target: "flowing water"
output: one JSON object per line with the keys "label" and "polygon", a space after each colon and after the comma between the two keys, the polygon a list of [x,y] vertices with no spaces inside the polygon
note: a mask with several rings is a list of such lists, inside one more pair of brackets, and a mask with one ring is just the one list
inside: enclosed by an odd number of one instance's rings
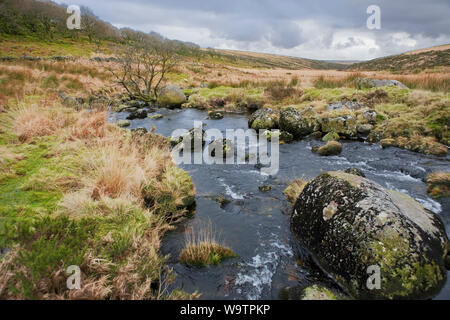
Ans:
{"label": "flowing water", "polygon": [[[303,176],[307,179],[314,178],[323,171],[342,170],[352,167],[361,169],[367,178],[375,181],[387,188],[406,193],[440,216],[450,235],[450,200],[435,201],[427,195],[424,179],[431,171],[448,170],[450,163],[450,157],[441,158],[419,154],[395,148],[382,150],[379,145],[360,142],[343,142],[343,152],[340,156],[321,157],[311,152],[311,147],[320,143],[316,140],[303,140],[290,144],[280,145],[280,171],[274,176],[263,175],[254,165],[181,165],[193,179],[197,192],[196,215],[165,237],[162,250],[164,254],[170,254],[169,263],[177,275],[175,286],[191,293],[196,290],[202,294],[202,299],[278,299],[280,290],[285,287],[324,281],[325,276],[306,263],[300,263],[307,255],[291,236],[289,225],[290,207],[282,192],[290,181]],[[220,241],[234,250],[239,257],[223,261],[221,265],[203,268],[189,267],[179,262],[178,257],[185,244],[185,232],[205,223],[211,223],[219,235]],[[169,137],[175,129],[192,129],[195,120],[200,120],[207,125],[205,129],[216,128],[223,132],[227,129],[248,129],[246,115],[228,114],[221,120],[208,120],[206,112],[193,109],[179,110],[158,109],[158,113],[163,114],[164,118],[158,120],[144,119],[131,121],[131,129],[139,127],[150,129],[154,126],[156,132]],[[450,299],[450,280],[446,285],[436,299]],[[125,119],[128,113],[114,113],[109,116],[111,121]],[[229,204],[222,207],[216,200],[217,195],[231,200]],[[273,188],[268,192],[262,192],[257,188],[262,185],[269,185]]]}

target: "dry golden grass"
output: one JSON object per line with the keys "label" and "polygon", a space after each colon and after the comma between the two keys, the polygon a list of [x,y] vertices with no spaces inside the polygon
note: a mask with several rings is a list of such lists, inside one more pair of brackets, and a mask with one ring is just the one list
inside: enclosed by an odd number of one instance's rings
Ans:
{"label": "dry golden grass", "polygon": [[450,197],[450,172],[435,172],[430,174],[427,178],[427,190],[430,195],[435,198]]}
{"label": "dry golden grass", "polygon": [[293,180],[283,192],[286,197],[287,197],[290,203],[295,204],[295,203],[302,192],[305,186],[307,185],[308,181],[304,179],[304,177]]}
{"label": "dry golden grass", "polygon": [[55,134],[60,129],[66,127],[71,121],[70,117],[62,110],[42,107],[36,104],[28,104],[20,103],[12,108],[9,114],[13,119],[12,125],[13,127],[13,131],[18,137],[21,142],[30,142],[34,137],[38,137]]}
{"label": "dry golden grass", "polygon": [[234,252],[229,248],[219,244],[216,238],[216,233],[213,229],[212,225],[210,222],[202,226],[198,226],[198,230],[192,229],[187,230],[186,235],[186,244],[180,255],[180,261],[186,264],[194,266],[207,266],[213,264],[219,264],[222,260],[236,256]]}

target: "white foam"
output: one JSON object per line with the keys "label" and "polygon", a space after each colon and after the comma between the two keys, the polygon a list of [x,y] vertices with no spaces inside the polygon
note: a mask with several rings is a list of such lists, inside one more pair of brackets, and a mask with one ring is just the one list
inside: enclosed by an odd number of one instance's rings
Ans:
{"label": "white foam", "polygon": [[233,199],[238,200],[242,200],[244,199],[244,195],[234,192],[231,187],[224,182],[223,179],[219,179],[219,180],[221,183],[221,185],[225,187],[225,191],[227,195],[231,196]]}
{"label": "white foam", "polygon": [[427,209],[437,214],[438,213],[442,212],[442,209],[441,204],[436,201],[432,200],[434,199],[426,198],[428,199],[414,198],[419,202]]}
{"label": "white foam", "polygon": [[257,249],[257,251],[263,251],[256,254],[249,262],[242,264],[242,272],[239,272],[236,277],[235,284],[237,286],[236,291],[239,295],[244,291],[248,300],[255,300],[260,299],[263,293],[263,292],[271,290],[272,279],[281,261],[281,257],[292,257],[294,252],[285,244],[281,243],[276,235],[272,233],[269,241],[265,243],[263,242]]}

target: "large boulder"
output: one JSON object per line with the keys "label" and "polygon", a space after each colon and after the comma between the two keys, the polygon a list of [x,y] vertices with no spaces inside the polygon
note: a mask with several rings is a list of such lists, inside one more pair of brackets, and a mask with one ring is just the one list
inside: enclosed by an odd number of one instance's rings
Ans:
{"label": "large boulder", "polygon": [[279,114],[270,108],[262,108],[253,113],[248,120],[248,124],[249,128],[256,130],[266,129],[268,130],[275,129],[279,127]]}
{"label": "large boulder", "polygon": [[351,116],[340,116],[342,117],[328,118],[323,118],[321,122],[321,131],[325,133],[334,132],[341,136],[351,139],[357,138],[357,122],[355,117]]}
{"label": "large boulder", "polygon": [[[374,182],[359,176],[338,171],[321,174],[306,185],[296,202],[291,220],[291,227],[294,235],[312,254],[318,264],[334,278],[353,297],[363,299],[399,299],[430,298],[439,292],[446,280],[446,272],[444,260],[447,255],[447,246],[448,240],[443,224],[439,218],[407,195],[386,189]],[[374,288],[367,284],[376,284],[371,277],[379,267],[380,286]]]}
{"label": "large boulder", "polygon": [[299,139],[308,135],[316,131],[320,131],[320,125],[317,114],[311,107],[304,109],[306,110],[299,111],[292,107],[289,107],[282,110],[280,114],[280,129],[281,129],[292,134],[295,139]]}
{"label": "large boulder", "polygon": [[362,78],[358,78],[356,81],[358,87],[363,88],[385,87],[393,87],[395,86],[401,88],[407,89],[409,88],[402,83],[396,80],[385,79],[379,80],[381,79]]}
{"label": "large boulder", "polygon": [[159,106],[163,107],[174,108],[179,107],[186,102],[186,97],[184,93],[179,87],[171,85],[169,85],[161,89],[157,101]]}

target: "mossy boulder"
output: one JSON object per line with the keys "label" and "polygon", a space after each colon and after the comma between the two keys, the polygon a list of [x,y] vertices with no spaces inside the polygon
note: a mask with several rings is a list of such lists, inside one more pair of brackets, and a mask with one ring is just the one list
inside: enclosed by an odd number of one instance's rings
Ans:
{"label": "mossy boulder", "polygon": [[349,300],[349,298],[342,293],[335,289],[326,286],[321,284],[316,284],[312,285],[302,285],[294,287],[287,287],[282,289],[280,293],[280,300],[336,300]]}
{"label": "mossy boulder", "polygon": [[164,116],[161,114],[155,114],[150,116],[147,118],[154,120],[162,119]]}
{"label": "mossy boulder", "polygon": [[139,109],[135,111],[130,113],[127,118],[129,120],[139,119],[143,119],[147,118],[148,113],[147,112],[145,109]]}
{"label": "mossy boulder", "polygon": [[341,153],[342,151],[342,144],[336,141],[329,141],[327,144],[316,149],[315,147],[313,150],[313,152],[317,152],[320,156],[328,156],[337,155]]}
{"label": "mossy boulder", "polygon": [[338,141],[340,138],[339,134],[338,134],[334,132],[330,132],[326,134],[322,139],[322,141],[327,142],[334,141]]}
{"label": "mossy boulder", "polygon": [[321,122],[321,128],[322,132],[326,133],[333,132],[338,134],[341,136],[351,139],[357,138],[357,122],[355,117],[351,116],[343,116],[341,117],[327,118],[323,118]]}
{"label": "mossy boulder", "polygon": [[216,111],[212,111],[208,113],[208,117],[213,120],[219,120],[224,118],[224,114],[222,112]]}
{"label": "mossy boulder", "polygon": [[373,125],[369,124],[361,124],[357,126],[357,132],[362,135],[369,135],[373,128]]}
{"label": "mossy boulder", "polygon": [[169,85],[160,90],[157,101],[159,106],[163,107],[174,108],[179,107],[186,102],[186,97],[184,93],[179,87],[171,85]]}
{"label": "mossy boulder", "polygon": [[[438,216],[429,211],[410,197],[401,193],[388,190],[374,182],[359,176],[338,171],[321,174],[306,185],[295,204],[291,220],[291,227],[294,235],[313,255],[318,264],[334,278],[352,297],[360,299],[429,299],[439,292],[446,281],[446,273],[444,261],[447,255],[448,240],[443,223]],[[377,266],[380,271],[380,287],[369,289],[370,274],[369,267]]]}
{"label": "mossy boulder", "polygon": [[280,114],[280,129],[289,133],[293,135],[295,139],[300,139],[316,131],[320,130],[320,124],[318,119],[318,115],[310,108],[300,111],[292,107],[289,107],[282,110]]}
{"label": "mossy boulder", "polygon": [[279,127],[279,114],[270,108],[264,108],[258,110],[251,115],[248,121],[248,126],[254,130],[269,129],[267,130],[275,129]]}
{"label": "mossy boulder", "polygon": [[120,120],[116,122],[116,125],[120,127],[127,127],[131,125],[131,122],[128,120]]}

